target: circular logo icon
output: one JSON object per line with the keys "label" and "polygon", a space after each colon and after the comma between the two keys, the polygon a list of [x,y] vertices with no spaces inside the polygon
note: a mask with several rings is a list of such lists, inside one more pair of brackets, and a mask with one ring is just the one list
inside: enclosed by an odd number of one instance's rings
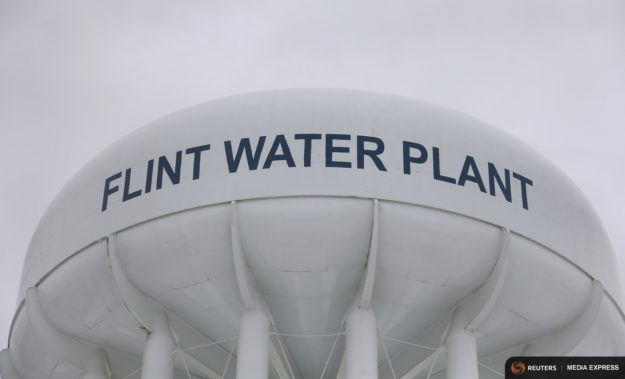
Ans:
{"label": "circular logo icon", "polygon": [[523,375],[526,370],[526,366],[523,362],[519,361],[516,361],[512,363],[510,367],[511,372],[515,375]]}

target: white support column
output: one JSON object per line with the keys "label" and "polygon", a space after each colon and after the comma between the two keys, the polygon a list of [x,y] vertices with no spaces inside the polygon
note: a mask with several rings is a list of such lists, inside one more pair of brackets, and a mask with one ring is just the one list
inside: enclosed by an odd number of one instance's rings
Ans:
{"label": "white support column", "polygon": [[9,349],[5,349],[0,352],[0,376],[4,379],[21,379],[21,377],[13,365],[10,355],[11,354]]}
{"label": "white support column", "polygon": [[240,321],[237,358],[237,369],[236,373],[238,379],[265,379],[268,377],[269,361],[270,324],[266,314],[260,307],[255,309],[245,311]]}
{"label": "white support column", "polygon": [[[261,293],[257,290],[254,278],[246,265],[244,253],[241,242],[238,219],[238,205],[237,201],[232,201],[230,213],[230,230],[235,276],[243,304],[246,309],[240,320],[237,360],[237,370],[236,375],[237,379],[267,379],[269,375],[269,360],[275,369],[280,379],[288,379],[287,366],[292,378],[294,376],[293,371],[288,361],[288,355],[284,357],[284,363],[280,355],[276,354],[277,350],[270,338],[271,329],[272,325],[277,331],[275,323],[262,297]],[[275,337],[279,339],[280,335]]]}
{"label": "white support column", "polygon": [[371,308],[371,303],[376,273],[378,252],[378,199],[373,199],[373,206],[372,229],[368,258],[364,275],[356,302],[350,309],[345,320],[345,373],[347,379],[378,379],[378,350],[377,343],[378,339],[377,320]]}
{"label": "white support column", "polygon": [[149,335],[147,341],[143,357],[141,376],[142,379],[172,379],[174,370],[174,356],[173,358],[174,343],[166,313],[161,311],[157,313],[151,325],[152,331]]}
{"label": "white support column", "polygon": [[469,331],[464,328],[468,323],[462,308],[457,308],[454,314],[446,340],[447,358],[447,379],[479,379],[478,374],[478,362],[475,336]]}
{"label": "white support column", "polygon": [[366,309],[370,308],[374,285],[377,265],[378,250],[379,240],[378,242],[379,228],[379,208],[378,199],[373,199],[373,208],[372,225],[369,249],[367,260],[367,264],[364,279],[361,286],[361,294],[358,307],[362,309]]}
{"label": "white support column", "polygon": [[377,324],[375,316],[370,308],[365,309],[355,308],[350,311],[346,320],[346,342],[345,353],[346,375],[347,379],[377,379],[378,375]]}
{"label": "white support column", "polygon": [[83,379],[110,379],[110,369],[108,363],[108,359],[106,353],[103,349],[99,348],[92,354],[92,357],[88,361],[85,367],[86,373],[83,377]]}

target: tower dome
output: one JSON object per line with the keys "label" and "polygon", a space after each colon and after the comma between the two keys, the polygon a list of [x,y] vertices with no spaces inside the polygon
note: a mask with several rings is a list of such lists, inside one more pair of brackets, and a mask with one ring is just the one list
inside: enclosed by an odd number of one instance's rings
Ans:
{"label": "tower dome", "polygon": [[614,252],[591,205],[567,176],[526,144],[479,120],[403,97],[359,91],[328,89],[296,89],[251,93],[208,102],[157,120],[113,144],[81,169],[52,202],[36,229],[25,259],[17,307],[7,348],[0,356],[2,378],[259,378],[414,378],[431,373],[431,378],[496,378],[507,358],[516,355],[625,355],[623,300]]}

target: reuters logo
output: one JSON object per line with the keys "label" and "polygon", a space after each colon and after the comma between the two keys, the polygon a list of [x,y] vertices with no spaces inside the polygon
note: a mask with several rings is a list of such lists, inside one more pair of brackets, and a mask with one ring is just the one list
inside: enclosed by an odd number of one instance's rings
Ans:
{"label": "reuters logo", "polygon": [[526,370],[526,366],[523,362],[519,361],[516,361],[512,363],[510,367],[511,372],[516,375],[522,375]]}

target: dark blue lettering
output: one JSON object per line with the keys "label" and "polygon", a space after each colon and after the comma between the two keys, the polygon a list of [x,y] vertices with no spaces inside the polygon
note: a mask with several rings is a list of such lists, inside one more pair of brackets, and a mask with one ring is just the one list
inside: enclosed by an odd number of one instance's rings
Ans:
{"label": "dark blue lettering", "polygon": [[[458,186],[464,186],[467,181],[473,182],[477,184],[481,192],[487,193],[482,179],[474,159],[472,156],[467,155],[458,180]],[[473,174],[471,176],[469,171]]]}
{"label": "dark blue lettering", "polygon": [[209,144],[205,145],[202,145],[186,149],[185,154],[193,154],[194,161],[193,164],[193,180],[199,179],[200,173],[201,153],[210,149],[210,145]]}
{"label": "dark blue lettering", "polygon": [[319,134],[295,134],[295,140],[304,139],[304,167],[311,167],[311,161],[312,139],[321,139],[323,135]]}
{"label": "dark blue lettering", "polygon": [[106,210],[107,208],[108,200],[108,196],[118,191],[119,187],[118,186],[110,187],[111,182],[120,178],[121,178],[122,174],[121,172],[118,172],[105,180],[105,184],[104,189],[102,206],[101,210],[102,212]]}
{"label": "dark blue lettering", "polygon": [[141,195],[141,190],[137,190],[131,193],[129,193],[130,189],[131,173],[131,168],[127,168],[125,172],[124,179],[124,188],[122,200],[124,202],[133,198],[137,197]]}
{"label": "dark blue lettering", "polygon": [[433,171],[434,179],[454,184],[456,183],[456,180],[453,178],[445,176],[440,173],[440,165],[439,152],[439,148],[435,147],[433,147]]}
{"label": "dark blue lettering", "polygon": [[252,150],[249,138],[243,138],[238,146],[236,155],[234,158],[231,141],[226,141],[224,142],[228,167],[230,173],[236,172],[238,169],[242,155],[245,152],[247,162],[250,170],[257,170],[263,146],[266,138],[265,136],[261,136],[258,141],[256,151],[252,153]]}
{"label": "dark blue lettering", "polygon": [[344,134],[327,134],[325,143],[326,147],[325,156],[326,163],[326,167],[334,167],[351,168],[351,162],[335,161],[333,159],[333,153],[349,153],[349,147],[334,146],[334,140],[350,140],[352,136]]}
{"label": "dark blue lettering", "polygon": [[150,192],[151,192],[153,174],[153,170],[154,160],[152,159],[148,161],[147,171],[145,188],[145,192],[146,194]]}
{"label": "dark blue lettering", "polygon": [[[404,174],[411,174],[410,163],[422,164],[426,162],[428,157],[427,149],[423,145],[416,143],[407,141],[403,141],[403,170]],[[413,157],[410,153],[411,149],[416,149],[420,152],[419,157]]]}
{"label": "dark blue lettering", "polygon": [[[271,147],[267,157],[263,166],[263,169],[267,169],[270,168],[273,162],[279,160],[283,160],[287,162],[288,167],[295,167],[295,163],[284,135],[277,135]],[[277,154],[278,149],[281,149],[282,154]]]}
{"label": "dark blue lettering", "polygon": [[[364,169],[364,159],[365,155],[370,157],[376,166],[380,171],[387,171],[384,165],[378,156],[384,152],[384,142],[380,138],[367,136],[362,136],[358,135],[357,138],[357,168]],[[365,143],[367,142],[372,143],[376,145],[376,148],[372,150],[365,149]]]}
{"label": "dark blue lettering", "polygon": [[504,173],[505,183],[501,178],[494,164],[489,162],[488,164],[489,180],[489,185],[490,195],[496,196],[495,185],[497,183],[506,200],[510,203],[512,201],[511,196],[510,173],[509,169],[504,169]]}
{"label": "dark blue lettering", "polygon": [[527,210],[529,209],[528,206],[527,192],[527,188],[526,185],[530,185],[531,186],[533,185],[533,181],[521,175],[514,172],[513,173],[513,177],[518,180],[520,181],[521,186],[522,200],[523,208]]}
{"label": "dark blue lettering", "polygon": [[179,151],[176,153],[175,170],[171,165],[165,155],[158,158],[157,175],[157,182],[156,189],[158,190],[162,188],[163,180],[163,173],[165,172],[174,186],[180,182],[182,151]]}

